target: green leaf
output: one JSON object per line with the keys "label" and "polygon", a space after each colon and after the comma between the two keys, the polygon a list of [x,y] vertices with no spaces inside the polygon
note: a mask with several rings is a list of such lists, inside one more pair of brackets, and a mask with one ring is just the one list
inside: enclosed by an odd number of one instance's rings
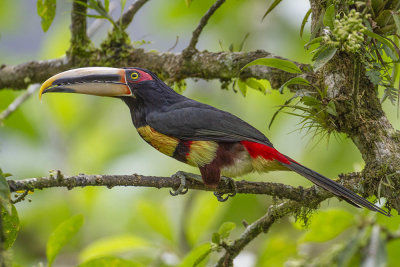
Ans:
{"label": "green leaf", "polygon": [[312,9],[310,8],[305,15],[302,21],[300,31],[300,37],[302,38],[303,33],[304,31],[305,25],[307,22],[312,12]]}
{"label": "green leaf", "polygon": [[220,244],[221,238],[220,234],[216,232],[214,234],[213,232],[212,238],[212,242],[216,244]]}
{"label": "green leaf", "polygon": [[397,13],[393,12],[392,11],[392,16],[394,20],[396,27],[396,31],[397,35],[399,35],[400,37],[400,17]]}
{"label": "green leaf", "polygon": [[263,92],[264,94],[266,93],[266,89],[265,86],[256,79],[254,78],[247,78],[245,82],[247,86],[253,89]]}
{"label": "green leaf", "polygon": [[[223,205],[219,202],[214,199],[210,198],[208,194],[199,194],[196,198],[192,205],[192,209],[186,214],[187,218],[188,216],[187,223],[184,227],[188,237],[189,244],[193,246],[197,244],[202,240],[209,238],[209,233],[215,229],[215,224],[220,220],[220,216],[224,213],[227,208],[227,205]],[[214,214],[214,216],[209,217],[209,214]]]}
{"label": "green leaf", "polygon": [[[210,243],[206,243],[204,244],[199,246],[191,250],[182,261],[179,266],[180,267],[193,266],[200,266],[199,263],[200,265],[199,259],[200,259],[204,260],[208,254],[212,253],[211,245]],[[203,267],[206,263],[207,262],[203,262]]]}
{"label": "green leaf", "polygon": [[48,262],[48,266],[52,265],[56,257],[60,251],[68,242],[79,230],[82,226],[84,221],[83,215],[79,214],[70,218],[59,225],[53,232],[50,236],[47,242],[47,246],[46,253]]}
{"label": "green leaf", "polygon": [[290,73],[302,73],[302,72],[296,64],[290,61],[282,59],[276,58],[259,58],[245,65],[241,70],[254,65],[261,65],[279,69]]}
{"label": "green leaf", "polygon": [[141,202],[138,206],[139,211],[141,216],[152,229],[164,237],[168,240],[173,241],[173,233],[172,226],[164,208],[160,205],[152,204],[148,202]]}
{"label": "green leaf", "polygon": [[332,101],[330,101],[326,107],[326,111],[330,114],[334,116],[337,116],[337,112],[336,110],[335,103]]}
{"label": "green leaf", "polygon": [[330,46],[323,48],[323,49],[318,55],[315,60],[314,65],[314,70],[316,71],[320,69],[322,67],[336,54],[337,50],[337,48]]}
{"label": "green leaf", "polygon": [[56,0],[37,0],[37,12],[38,14],[41,18],[41,25],[44,32],[46,32],[49,28],[54,19],[56,11]]}
{"label": "green leaf", "polygon": [[236,52],[241,52],[243,49],[247,39],[248,39],[248,38],[250,34],[251,33],[246,33],[246,34],[243,39],[238,48],[238,51]]}
{"label": "green leaf", "polygon": [[365,30],[364,33],[366,35],[377,40],[383,44],[387,46],[393,51],[395,51],[394,48],[390,42],[383,37],[371,31],[367,30]]}
{"label": "green leaf", "polygon": [[108,18],[102,15],[87,14],[86,16],[91,18],[102,19],[106,19]]}
{"label": "green leaf", "polygon": [[399,54],[398,50],[397,53],[389,48],[388,46],[384,45],[383,48],[387,56],[389,56],[393,61],[397,61],[399,59],[399,55],[398,52]]}
{"label": "green leaf", "polygon": [[372,0],[371,2],[373,10],[375,13],[376,14],[380,12],[383,7],[384,7],[386,3],[383,2],[383,0]]}
{"label": "green leaf", "polygon": [[254,266],[262,267],[279,266],[287,266],[285,263],[291,258],[296,258],[297,248],[295,238],[286,232],[283,233],[278,231],[278,234],[273,234],[264,240],[260,247],[258,247],[258,257],[257,262]]}
{"label": "green leaf", "polygon": [[400,261],[400,253],[399,255],[400,247],[400,239],[395,239],[387,243],[388,261],[387,267],[388,266],[398,266],[398,264]]}
{"label": "green leaf", "polygon": [[377,86],[382,80],[381,74],[380,71],[372,69],[372,70],[367,71],[366,74],[369,79],[374,85],[375,86]]}
{"label": "green leaf", "polygon": [[104,7],[107,13],[109,13],[109,2],[110,4],[109,0],[104,0]]}
{"label": "green leaf", "polygon": [[0,170],[0,208],[2,207],[6,208],[5,209],[8,213],[10,216],[12,213],[12,212],[10,200],[10,192],[8,183],[6,179],[6,178],[8,175],[3,173],[1,169]]}
{"label": "green leaf", "polygon": [[94,259],[83,263],[77,266],[80,267],[140,267],[143,265],[128,260],[116,257],[104,257],[102,258]]}
{"label": "green leaf", "polygon": [[130,251],[140,248],[149,248],[149,244],[148,241],[139,237],[131,235],[120,235],[116,236],[106,237],[95,241],[82,250],[79,256],[80,261],[87,261],[92,259],[97,258],[113,255]]}
{"label": "green leaf", "polygon": [[[321,211],[314,215],[309,226],[309,229],[300,239],[301,242],[324,242],[332,239],[354,224],[354,215],[346,211],[337,209],[332,209],[327,211]],[[300,224],[300,221],[295,223]]]}
{"label": "green leaf", "polygon": [[88,8],[92,8],[92,7],[88,5],[88,4],[84,2],[79,0],[75,0],[76,3],[80,3],[79,4]]}
{"label": "green leaf", "polygon": [[395,231],[399,228],[400,222],[400,217],[398,212],[396,216],[396,214],[391,214],[394,216],[390,217],[384,216],[380,214],[377,214],[376,218],[376,222],[380,225],[386,228],[391,231]]}
{"label": "green leaf", "polygon": [[120,0],[121,10],[121,14],[122,14],[126,4],[126,0]]}
{"label": "green leaf", "polygon": [[2,215],[1,213],[2,218],[3,228],[3,232],[5,239],[5,241],[3,245],[5,250],[9,249],[13,244],[16,239],[19,229],[20,223],[19,225],[19,220],[17,211],[14,205],[11,205],[11,215],[3,208],[1,209]]}
{"label": "green leaf", "polygon": [[314,44],[321,43],[321,41],[324,39],[321,37],[317,37],[311,40],[307,43],[304,46],[304,48],[308,50],[310,46]]}
{"label": "green leaf", "polygon": [[383,10],[383,11],[379,13],[378,18],[377,16],[374,20],[381,29],[385,27],[389,22],[391,18],[391,15],[392,11],[390,10]]}
{"label": "green leaf", "polygon": [[301,77],[296,77],[292,78],[280,86],[282,87],[279,88],[279,92],[282,93],[284,88],[290,85],[294,85],[295,84],[300,85],[309,86],[310,84],[307,80]]}
{"label": "green leaf", "polygon": [[335,8],[334,4],[331,4],[326,10],[323,19],[323,24],[331,29],[335,28],[334,27],[335,13]]}
{"label": "green leaf", "polygon": [[272,124],[279,113],[285,108],[295,99],[299,97],[303,97],[308,94],[311,93],[306,90],[302,89],[304,90],[297,90],[295,94],[292,97],[285,101],[286,102],[282,105],[280,107],[273,115],[269,124],[268,128],[270,129],[272,125]]}
{"label": "green leaf", "polygon": [[247,92],[247,87],[245,83],[240,79],[237,80],[237,84],[238,86],[240,91],[244,97],[246,96]]}
{"label": "green leaf", "polygon": [[316,107],[321,105],[321,102],[319,100],[312,96],[303,96],[301,99],[301,101],[304,105],[312,107]]}
{"label": "green leaf", "polygon": [[275,0],[268,9],[264,15],[263,14],[262,20],[264,20],[264,19],[279,3],[283,0]]}
{"label": "green leaf", "polygon": [[218,232],[223,240],[224,239],[228,238],[232,230],[234,230],[236,228],[236,224],[232,222],[224,222],[220,227],[218,231]]}

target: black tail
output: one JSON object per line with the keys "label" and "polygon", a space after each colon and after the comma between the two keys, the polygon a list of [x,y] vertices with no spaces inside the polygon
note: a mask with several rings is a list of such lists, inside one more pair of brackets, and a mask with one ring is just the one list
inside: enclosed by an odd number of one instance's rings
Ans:
{"label": "black tail", "polygon": [[348,189],[328,178],[300,164],[289,159],[291,162],[291,164],[287,164],[281,163],[285,166],[291,170],[303,176],[311,181],[315,184],[323,188],[346,201],[355,206],[359,208],[362,206],[374,211],[378,212],[389,217],[391,216],[389,213],[382,209]]}

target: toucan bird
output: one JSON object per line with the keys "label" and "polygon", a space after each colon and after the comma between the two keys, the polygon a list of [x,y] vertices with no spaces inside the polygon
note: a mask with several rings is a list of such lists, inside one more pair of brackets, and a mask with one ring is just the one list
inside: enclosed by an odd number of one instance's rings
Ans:
{"label": "toucan bird", "polygon": [[265,135],[241,119],[229,113],[188,98],[177,93],[150,71],[142,68],[125,68],[89,67],[66,71],[49,78],[41,87],[39,95],[52,92],[62,92],[114,97],[120,98],[129,107],[133,123],[141,137],[152,146],[161,152],[180,161],[199,168],[202,180],[209,187],[216,188],[222,175],[232,177],[240,176],[254,171],[265,172],[276,170],[291,170],[299,174],[344,200],[357,207],[364,207],[390,217],[389,213],[348,189],[328,178],[304,166],[276,150],[273,145]]}

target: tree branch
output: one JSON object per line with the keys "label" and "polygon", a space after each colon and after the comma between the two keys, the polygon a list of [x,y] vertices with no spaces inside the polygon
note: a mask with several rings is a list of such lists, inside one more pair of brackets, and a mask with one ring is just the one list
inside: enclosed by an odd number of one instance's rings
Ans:
{"label": "tree branch", "polygon": [[[317,123],[321,129],[330,132],[335,131],[347,134],[358,148],[365,162],[366,166],[362,173],[364,191],[369,195],[385,196],[389,207],[400,211],[400,200],[399,196],[400,188],[400,132],[393,127],[382,108],[381,102],[378,96],[376,88],[367,75],[367,68],[359,54],[339,49],[334,56],[322,67],[316,73],[317,80],[312,85],[326,90],[326,95],[320,102],[333,103],[337,114],[325,121],[325,125]],[[323,16],[327,7],[325,2],[310,0],[312,11],[312,32],[317,36],[321,36]],[[360,50],[365,54],[369,51]]]}
{"label": "tree branch", "polygon": [[[94,37],[93,36],[98,30],[107,20],[97,18],[91,23],[87,29],[87,36],[90,38]],[[112,1],[109,5],[109,13],[111,14],[117,7],[116,1]]]}
{"label": "tree branch", "polygon": [[40,88],[40,84],[33,84],[28,87],[27,91],[15,99],[4,111],[0,113],[0,124],[9,116],[21,105],[34,93]]}
{"label": "tree branch", "polygon": [[214,13],[225,1],[226,0],[217,0],[210,8],[206,13],[201,19],[200,22],[192,34],[192,37],[188,46],[183,52],[183,53],[189,57],[192,56],[196,49],[195,47],[198,41],[200,34],[210,18]]}
{"label": "tree branch", "polygon": [[82,4],[75,0],[72,5],[71,18],[71,43],[74,44],[78,43],[83,45],[82,41],[83,42],[88,39],[86,32],[86,19],[87,7],[83,4],[87,4],[87,0],[81,0]]}
{"label": "tree branch", "polygon": [[125,12],[117,23],[117,25],[121,27],[122,29],[123,30],[127,28],[133,19],[135,15],[142,6],[150,0],[136,0],[135,2],[131,4],[131,5],[126,12]]}
{"label": "tree branch", "polygon": [[[147,68],[157,73],[167,80],[174,81],[189,78],[215,79],[228,80],[235,78],[239,76],[244,79],[251,77],[261,79],[268,79],[273,88],[279,88],[281,84],[294,77],[294,75],[280,70],[264,66],[252,66],[240,72],[241,68],[248,63],[258,58],[267,57],[275,57],[268,52],[261,50],[246,52],[207,52],[209,51],[196,52],[194,56],[184,64],[180,64],[182,60],[182,53],[154,52],[147,52],[142,49],[131,49],[129,56],[121,57],[109,58],[100,51],[92,52],[93,61],[88,62],[83,58],[81,63],[77,57],[73,63],[66,58],[41,61],[33,61],[13,66],[6,66],[4,65],[0,67],[0,90],[5,88],[20,89],[25,89],[32,83],[41,83],[51,76],[63,71],[80,66],[86,63],[86,66],[133,66]],[[294,62],[302,69],[306,69],[308,65]]]}
{"label": "tree branch", "polygon": [[83,50],[84,50],[87,45],[91,43],[86,31],[87,25],[86,20],[87,6],[83,4],[87,4],[87,0],[82,0],[79,2],[75,0],[72,5],[71,18],[71,44],[70,48],[68,52],[71,57],[74,58],[74,56],[78,54]]}
{"label": "tree branch", "polygon": [[301,208],[301,204],[297,202],[291,201],[286,201],[282,203],[277,205],[271,205],[265,215],[253,223],[246,227],[246,229],[239,238],[234,241],[232,245],[224,244],[225,252],[223,256],[219,260],[215,266],[222,267],[233,266],[233,260],[244,248],[248,244],[254,239],[262,232],[267,233],[272,225],[278,220],[283,217]]}
{"label": "tree branch", "polygon": [[[175,190],[180,186],[180,179],[174,175],[169,177],[146,176],[137,174],[127,175],[86,175],[82,174],[74,176],[65,176],[58,171],[54,173],[53,172],[47,177],[23,179],[24,180],[8,180],[9,186],[11,192],[49,188],[56,187],[64,187],[71,189],[76,187],[97,186],[105,186],[109,188],[116,186],[129,186],[163,188],[172,188]],[[307,206],[314,207],[316,202],[320,202],[327,198],[332,197],[332,194],[315,186],[305,189],[302,187],[293,187],[285,184],[265,182],[252,182],[243,180],[241,181],[235,181],[237,193],[250,194],[261,194],[270,195],[279,198],[284,198],[293,200],[302,203]],[[214,191],[214,189],[206,186],[201,182],[187,177],[187,185],[188,189],[193,189],[207,191]],[[229,193],[234,193],[234,189],[222,180],[217,188],[218,192],[226,194]]]}
{"label": "tree branch", "polygon": [[40,61],[33,61],[25,63],[18,65],[10,66],[2,65],[0,68],[0,89],[21,89],[25,90],[30,84],[35,83],[42,83],[53,74],[66,70],[72,66],[66,58],[59,59],[55,59]]}

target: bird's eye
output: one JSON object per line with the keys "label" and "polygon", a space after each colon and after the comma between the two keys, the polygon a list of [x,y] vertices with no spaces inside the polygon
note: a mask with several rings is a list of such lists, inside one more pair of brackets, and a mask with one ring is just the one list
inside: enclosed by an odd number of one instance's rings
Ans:
{"label": "bird's eye", "polygon": [[130,76],[130,78],[134,81],[138,80],[140,77],[139,73],[137,72],[132,72]]}

